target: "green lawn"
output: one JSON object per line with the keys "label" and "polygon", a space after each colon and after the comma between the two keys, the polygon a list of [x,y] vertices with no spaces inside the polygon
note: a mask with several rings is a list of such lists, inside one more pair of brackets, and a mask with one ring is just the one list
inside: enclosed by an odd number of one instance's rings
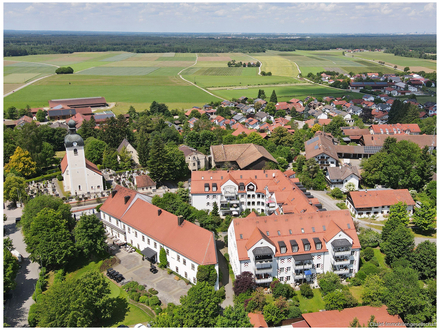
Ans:
{"label": "green lawn", "polygon": [[321,295],[320,289],[313,289],[314,297],[310,299],[309,299],[302,297],[299,291],[297,291],[297,294],[299,298],[300,303],[299,307],[303,313],[316,312],[325,309],[325,305]]}
{"label": "green lawn", "polygon": [[361,286],[353,286],[349,287],[349,289],[354,298],[361,304],[362,302],[361,296],[363,289],[363,287]]}
{"label": "green lawn", "polygon": [[378,261],[379,263],[379,267],[388,268],[388,267],[385,262],[385,254],[381,253],[379,247],[375,248],[374,249],[374,255]]}

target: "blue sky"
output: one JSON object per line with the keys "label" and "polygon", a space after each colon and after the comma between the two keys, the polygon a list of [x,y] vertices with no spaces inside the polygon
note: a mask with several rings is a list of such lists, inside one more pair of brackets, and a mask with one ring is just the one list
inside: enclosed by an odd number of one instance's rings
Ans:
{"label": "blue sky", "polygon": [[316,3],[306,2],[246,2],[242,3],[224,2],[192,2],[148,2],[118,3],[112,2],[78,3],[52,2],[20,3],[4,2],[4,29],[11,30],[101,31],[132,32],[184,32],[245,33],[436,33],[436,14],[437,8],[435,2],[370,2],[366,3],[356,2],[352,3],[342,2],[333,3],[329,2]]}

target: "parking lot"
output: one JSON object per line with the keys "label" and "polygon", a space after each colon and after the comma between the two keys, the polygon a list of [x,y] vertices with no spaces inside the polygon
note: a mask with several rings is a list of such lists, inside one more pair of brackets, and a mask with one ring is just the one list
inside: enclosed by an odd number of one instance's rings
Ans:
{"label": "parking lot", "polygon": [[173,274],[169,275],[166,270],[158,268],[158,272],[154,275],[150,270],[150,262],[146,260],[143,261],[141,255],[135,252],[131,253],[127,252],[124,248],[119,248],[115,254],[120,260],[120,264],[113,266],[113,269],[120,273],[125,277],[125,281],[135,281],[143,285],[147,285],[147,289],[152,288],[156,289],[158,292],[158,298],[165,304],[171,303],[180,304],[180,298],[182,295],[186,295],[191,286],[186,284],[183,280],[176,281]]}

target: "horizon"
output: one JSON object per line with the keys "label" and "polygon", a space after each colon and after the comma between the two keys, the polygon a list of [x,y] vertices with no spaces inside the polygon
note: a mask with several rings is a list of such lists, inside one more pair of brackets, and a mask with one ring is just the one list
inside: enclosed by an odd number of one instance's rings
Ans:
{"label": "horizon", "polygon": [[155,2],[113,3],[66,3],[62,2],[42,3],[11,3],[4,3],[4,31],[83,32],[117,33],[226,34],[345,34],[351,35],[362,34],[436,34],[436,2],[415,2],[411,3],[401,2],[378,3],[356,2],[351,3],[337,2],[309,3],[305,2],[281,3],[262,2],[218,3]]}

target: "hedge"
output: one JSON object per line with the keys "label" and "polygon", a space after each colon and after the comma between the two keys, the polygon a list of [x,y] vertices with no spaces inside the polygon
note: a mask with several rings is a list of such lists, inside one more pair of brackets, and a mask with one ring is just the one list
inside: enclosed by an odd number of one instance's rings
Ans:
{"label": "hedge", "polygon": [[27,183],[31,182],[33,181],[38,182],[49,179],[55,178],[59,175],[61,175],[61,171],[59,171],[52,173],[48,174],[33,178],[24,181]]}

